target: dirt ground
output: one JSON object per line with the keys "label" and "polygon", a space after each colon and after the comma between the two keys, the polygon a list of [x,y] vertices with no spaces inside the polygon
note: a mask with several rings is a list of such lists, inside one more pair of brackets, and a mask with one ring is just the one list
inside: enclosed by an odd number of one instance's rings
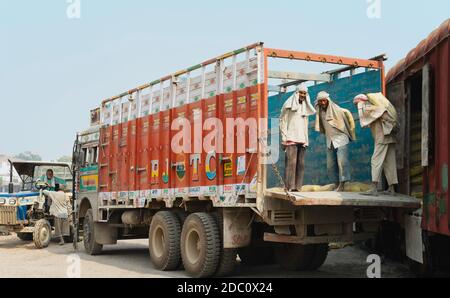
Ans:
{"label": "dirt ground", "polygon": [[[75,253],[71,244],[60,247],[54,241],[47,249],[37,250],[31,242],[23,242],[14,235],[0,237],[0,278],[20,278],[27,277],[34,278],[44,277],[57,278],[74,277],[93,278],[186,278],[184,271],[168,272],[161,272],[154,269],[150,261],[147,247],[147,240],[121,241],[118,245],[105,247],[102,255],[93,257],[84,253],[82,243],[80,243],[79,252]],[[244,278],[331,278],[335,277],[352,278],[367,278],[366,272],[369,265],[366,261],[369,253],[355,247],[348,247],[340,250],[332,250],[324,266],[318,272],[288,272],[281,270],[278,266],[252,267],[238,266],[234,276]],[[381,266],[382,278],[414,277],[405,265],[384,260]],[[79,271],[73,269],[73,264],[80,259]]]}

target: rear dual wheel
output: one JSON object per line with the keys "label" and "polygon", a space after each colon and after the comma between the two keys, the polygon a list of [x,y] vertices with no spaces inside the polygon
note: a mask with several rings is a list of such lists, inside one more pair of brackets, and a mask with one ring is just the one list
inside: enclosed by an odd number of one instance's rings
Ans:
{"label": "rear dual wheel", "polygon": [[190,276],[197,278],[205,278],[213,276],[217,271],[220,262],[221,248],[221,237],[218,225],[215,218],[211,215],[206,213],[196,213],[190,215],[186,220],[183,227],[181,238],[181,252],[183,264],[185,269]]}
{"label": "rear dual wheel", "polygon": [[220,213],[215,213],[214,216],[216,220],[217,225],[219,229],[220,239],[220,258],[219,262],[218,267],[215,274],[216,277],[226,277],[232,274],[235,269],[237,262],[237,249],[231,248],[224,248],[224,235],[223,230],[224,232],[223,225],[224,227],[223,219],[223,215]]}
{"label": "rear dual wheel", "polygon": [[181,226],[179,217],[174,212],[162,211],[156,214],[152,220],[149,233],[149,251],[151,259],[156,268],[163,271],[169,271],[177,269],[181,262],[180,242],[181,234]]}

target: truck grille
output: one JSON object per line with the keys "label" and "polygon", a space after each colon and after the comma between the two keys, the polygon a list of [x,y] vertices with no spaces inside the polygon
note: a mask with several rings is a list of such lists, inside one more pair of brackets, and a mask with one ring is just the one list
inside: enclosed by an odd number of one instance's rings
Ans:
{"label": "truck grille", "polygon": [[361,208],[360,213],[360,220],[363,221],[378,221],[382,220],[382,215],[379,209],[377,208]]}
{"label": "truck grille", "polygon": [[272,222],[276,224],[283,224],[288,223],[286,224],[291,224],[295,222],[295,211],[272,211],[271,217]]}
{"label": "truck grille", "polygon": [[16,207],[12,206],[3,206],[1,207],[0,208],[0,225],[17,225],[19,224],[17,220],[17,214]]}

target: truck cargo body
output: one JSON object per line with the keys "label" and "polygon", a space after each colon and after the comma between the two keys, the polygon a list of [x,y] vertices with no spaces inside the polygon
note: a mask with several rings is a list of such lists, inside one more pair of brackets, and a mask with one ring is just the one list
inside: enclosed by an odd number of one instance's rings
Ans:
{"label": "truck cargo body", "polygon": [[[352,105],[352,99],[356,94],[385,91],[383,56],[368,60],[264,48],[263,44],[258,43],[179,72],[104,101],[99,109],[92,112],[92,128],[79,135],[75,151],[80,183],[77,196],[79,219],[87,222],[83,227],[91,232],[90,224],[92,219],[95,243],[89,233],[87,249],[95,253],[102,244],[113,244],[119,239],[150,237],[150,254],[160,269],[165,270],[172,264],[156,261],[158,236],[163,233],[163,223],[175,215],[181,226],[181,249],[186,269],[191,275],[196,276],[189,268],[189,234],[184,231],[201,220],[205,224],[211,215],[217,223],[222,258],[229,253],[240,253],[242,259],[248,254],[241,250],[247,247],[259,247],[252,251],[267,250],[263,240],[270,244],[270,249],[277,249],[280,263],[289,266],[285,252],[307,248],[310,259],[318,259],[312,263],[297,264],[296,269],[319,267],[325,259],[329,242],[352,242],[373,237],[380,223],[392,209],[408,210],[420,208],[418,201],[408,197],[395,197],[369,198],[353,193],[289,193],[284,190],[284,160],[278,129],[281,107],[292,93],[288,89],[303,82],[313,81],[317,83],[309,88],[312,100],[320,90],[328,91],[335,102],[352,111],[357,121],[357,111]],[[314,117],[310,118],[311,145],[308,149],[306,184],[328,184],[326,162],[324,137],[314,132]],[[370,131],[358,129],[358,140],[351,145],[353,181],[370,182],[370,159],[373,149],[373,142]],[[269,59],[295,60],[338,65],[347,67],[316,74],[309,74],[274,71],[270,68]],[[275,243],[286,243],[279,247]]]}

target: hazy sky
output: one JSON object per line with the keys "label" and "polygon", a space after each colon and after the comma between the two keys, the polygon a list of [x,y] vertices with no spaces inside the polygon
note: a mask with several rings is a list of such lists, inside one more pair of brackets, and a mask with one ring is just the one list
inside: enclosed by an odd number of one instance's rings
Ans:
{"label": "hazy sky", "polygon": [[367,17],[368,0],[329,1],[324,0],[260,1],[244,0],[210,1],[81,0],[81,19],[69,19],[66,14],[67,0],[0,0],[0,126],[1,130],[0,153],[13,154],[30,149],[47,160],[70,154],[76,132],[88,127],[90,109],[95,108],[101,100],[207,59],[258,41],[264,41],[268,47],[291,49],[366,58],[386,52],[390,59],[386,64],[389,68],[450,16],[450,0],[411,1],[401,0],[381,0],[381,19],[371,19]]}

